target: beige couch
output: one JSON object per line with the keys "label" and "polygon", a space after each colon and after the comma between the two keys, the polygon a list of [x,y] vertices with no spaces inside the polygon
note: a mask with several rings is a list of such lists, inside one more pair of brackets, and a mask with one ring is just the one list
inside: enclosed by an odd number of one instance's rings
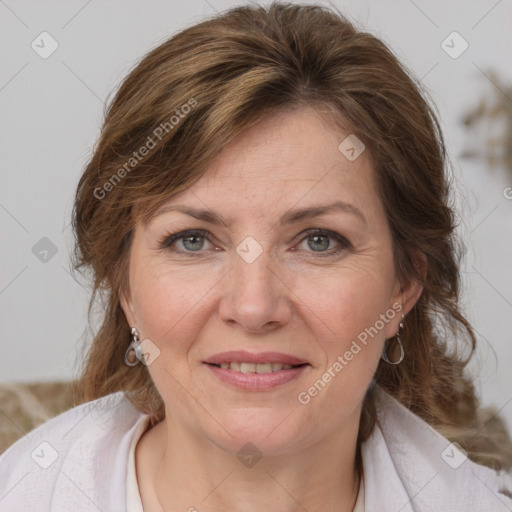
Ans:
{"label": "beige couch", "polygon": [[0,384],[0,453],[4,452],[10,445],[42,423],[62,412],[72,407],[74,403],[72,382],[48,382],[27,384],[23,383]]}

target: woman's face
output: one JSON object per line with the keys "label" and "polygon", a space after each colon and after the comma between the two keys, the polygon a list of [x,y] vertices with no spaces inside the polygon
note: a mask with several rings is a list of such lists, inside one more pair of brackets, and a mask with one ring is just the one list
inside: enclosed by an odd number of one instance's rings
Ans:
{"label": "woman's face", "polygon": [[248,130],[228,145],[198,182],[169,200],[147,225],[137,224],[130,253],[129,290],[121,301],[130,326],[136,326],[150,356],[148,370],[165,403],[168,428],[185,429],[202,440],[209,440],[222,449],[236,452],[249,441],[264,453],[277,453],[306,448],[345,428],[357,428],[362,401],[378,364],[385,340],[396,335],[401,316],[400,306],[409,311],[422,291],[418,284],[401,289],[394,268],[390,233],[382,204],[378,198],[372,168],[365,152],[354,159],[361,148],[352,146],[348,134],[332,128],[312,109],[276,114]]}

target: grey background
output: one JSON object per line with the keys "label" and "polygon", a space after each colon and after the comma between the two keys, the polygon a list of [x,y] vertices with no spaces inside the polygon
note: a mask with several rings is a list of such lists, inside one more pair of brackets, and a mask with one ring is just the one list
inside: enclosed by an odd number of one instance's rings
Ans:
{"label": "grey background", "polygon": [[[1,167],[0,209],[1,254],[0,277],[0,382],[66,379],[74,377],[86,337],[88,292],[69,274],[69,256],[72,246],[72,234],[69,224],[75,186],[100,131],[105,99],[144,54],[175,32],[238,2],[190,0],[186,2],[98,1],[39,2],[0,0],[0,43],[3,48],[0,81],[0,141]],[[454,192],[462,222],[460,231],[469,248],[463,267],[463,305],[479,336],[479,349],[471,368],[484,404],[495,404],[512,426],[512,270],[512,200],[505,198],[504,190],[512,185],[512,175],[502,168],[487,169],[484,161],[459,159],[462,149],[482,145],[484,132],[470,137],[460,123],[461,117],[485,94],[493,93],[492,70],[511,83],[512,2],[507,0],[470,2],[397,0],[382,2],[335,2],[342,12],[384,39],[425,85],[438,108],[455,168]],[[451,32],[458,31],[470,46],[457,60],[450,57],[440,45]],[[58,42],[58,50],[43,60],[30,45],[45,30]]]}

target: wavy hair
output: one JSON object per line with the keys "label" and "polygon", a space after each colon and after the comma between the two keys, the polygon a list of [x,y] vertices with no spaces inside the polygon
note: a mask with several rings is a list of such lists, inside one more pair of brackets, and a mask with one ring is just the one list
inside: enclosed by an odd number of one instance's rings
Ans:
{"label": "wavy hair", "polygon": [[[479,414],[473,383],[464,370],[476,347],[476,337],[459,304],[461,244],[455,236],[456,218],[450,197],[449,163],[439,124],[421,86],[380,39],[356,27],[340,13],[320,6],[274,3],[267,7],[254,5],[240,6],[179,32],[147,54],[126,77],[107,108],[101,134],[77,187],[73,218],[76,241],[74,263],[76,270],[89,270],[93,283],[90,313],[97,299],[101,309],[101,323],[91,343],[77,387],[81,400],[91,400],[121,389],[139,410],[153,415],[155,423],[164,417],[163,402],[145,366],[128,367],[123,360],[131,331],[120,305],[120,293],[127,284],[130,245],[135,223],[149,219],[161,204],[199,179],[224,146],[241,132],[269,115],[284,109],[312,106],[364,142],[371,157],[391,233],[395,268],[400,280],[418,279],[424,287],[422,295],[408,315],[401,337],[408,357],[397,367],[381,362],[374,377],[377,384],[451,440],[458,442],[474,461],[499,469],[512,466],[512,446],[499,417]],[[359,430],[359,443],[371,436],[376,420],[373,391],[370,387],[364,401]],[[428,269],[425,279],[419,274],[416,255],[419,251],[424,255]],[[148,147],[150,137],[156,144],[139,159],[139,148]]]}

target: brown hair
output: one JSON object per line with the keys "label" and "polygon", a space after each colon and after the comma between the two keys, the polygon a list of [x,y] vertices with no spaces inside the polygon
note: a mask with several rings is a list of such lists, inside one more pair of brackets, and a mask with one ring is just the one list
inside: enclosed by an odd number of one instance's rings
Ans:
{"label": "brown hair", "polygon": [[[413,277],[423,283],[423,293],[407,317],[402,337],[407,356],[399,366],[380,363],[374,379],[381,387],[453,441],[458,441],[475,461],[497,468],[512,465],[512,447],[499,419],[482,424],[472,383],[463,371],[476,346],[476,337],[459,306],[459,263],[462,251],[453,233],[457,223],[450,203],[446,151],[436,116],[420,92],[420,87],[381,40],[357,28],[340,14],[322,7],[274,3],[268,7],[241,6],[184,30],[150,52],[127,76],[108,108],[99,141],[79,183],[74,211],[76,242],[75,267],[90,269],[94,280],[91,307],[98,297],[103,311],[101,326],[94,338],[78,387],[82,400],[91,400],[122,389],[139,410],[153,414],[156,422],[164,417],[163,403],[145,366],[128,367],[123,361],[131,330],[120,306],[120,292],[126,284],[131,238],[135,222],[147,220],[163,201],[194,183],[227,143],[245,129],[278,110],[309,105],[318,109],[362,140],[370,153],[391,232],[396,271],[404,282]],[[366,396],[361,419],[359,441],[367,440],[376,422],[372,388]],[[429,271],[423,280],[414,255],[419,250],[425,257]],[[142,158],[133,156],[151,140],[156,143]]]}

